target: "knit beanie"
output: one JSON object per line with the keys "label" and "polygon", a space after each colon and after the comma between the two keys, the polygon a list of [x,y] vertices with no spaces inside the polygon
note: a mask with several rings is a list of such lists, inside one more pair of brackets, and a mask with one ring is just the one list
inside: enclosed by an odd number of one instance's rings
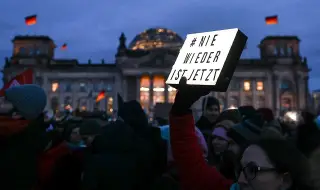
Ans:
{"label": "knit beanie", "polygon": [[238,124],[232,127],[228,133],[228,136],[233,140],[239,145],[244,148],[253,142],[254,142],[260,139],[260,135],[261,135],[264,123],[264,121],[259,114],[255,116],[251,116],[251,119],[249,119],[245,120]]}
{"label": "knit beanie", "polygon": [[257,112],[256,111],[254,107],[252,106],[240,106],[238,109],[241,115],[244,120],[255,116]]}
{"label": "knit beanie", "polygon": [[242,117],[238,109],[227,109],[229,110],[224,110],[226,111],[221,112],[216,121],[217,123],[222,121],[224,120],[228,120],[234,122],[232,123],[237,123],[241,122],[242,118]]}
{"label": "knit beanie", "polygon": [[5,92],[5,96],[8,101],[11,102],[14,107],[19,113],[22,116],[28,120],[33,120],[37,118],[42,114],[47,103],[47,97],[45,92],[40,86],[32,84],[26,84],[24,85],[18,86],[14,86],[10,88],[8,88]]}
{"label": "knit beanie", "polygon": [[221,138],[227,141],[231,140],[230,139],[227,135],[227,130],[223,127],[218,127],[214,129],[212,133],[213,136],[216,136]]}

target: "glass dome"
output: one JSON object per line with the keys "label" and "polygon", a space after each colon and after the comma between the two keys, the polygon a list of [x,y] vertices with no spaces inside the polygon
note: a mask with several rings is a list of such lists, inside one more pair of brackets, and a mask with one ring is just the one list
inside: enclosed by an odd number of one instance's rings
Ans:
{"label": "glass dome", "polygon": [[168,48],[170,49],[181,48],[183,44],[184,40],[177,34],[171,30],[164,28],[152,28],[143,32],[136,36],[130,44],[128,49],[135,50],[148,50],[160,48]]}

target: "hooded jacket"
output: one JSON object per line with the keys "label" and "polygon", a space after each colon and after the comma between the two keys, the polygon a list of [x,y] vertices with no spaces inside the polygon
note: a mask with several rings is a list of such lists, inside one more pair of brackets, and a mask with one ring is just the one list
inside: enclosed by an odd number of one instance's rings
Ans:
{"label": "hooded jacket", "polygon": [[203,157],[203,152],[199,145],[194,126],[194,120],[191,112],[189,114],[182,116],[178,116],[170,115],[170,129],[171,145],[173,154],[177,168],[179,172],[182,189],[187,190],[193,190],[197,189],[206,190],[229,190],[232,184],[233,180],[228,180],[219,173],[216,168],[208,165]]}

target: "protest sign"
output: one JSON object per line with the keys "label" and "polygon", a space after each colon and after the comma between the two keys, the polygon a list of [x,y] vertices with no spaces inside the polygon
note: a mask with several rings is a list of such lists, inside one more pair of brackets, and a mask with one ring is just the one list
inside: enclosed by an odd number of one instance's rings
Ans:
{"label": "protest sign", "polygon": [[176,88],[182,76],[187,77],[187,85],[206,86],[215,91],[219,91],[223,92],[227,90],[229,84],[244,48],[248,37],[236,28],[232,29],[191,34],[188,34],[186,39],[167,79],[166,83]]}

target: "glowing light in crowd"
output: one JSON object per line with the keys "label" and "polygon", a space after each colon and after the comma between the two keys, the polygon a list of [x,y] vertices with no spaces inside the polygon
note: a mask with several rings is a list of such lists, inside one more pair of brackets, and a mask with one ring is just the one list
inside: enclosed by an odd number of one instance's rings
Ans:
{"label": "glowing light in crowd", "polygon": [[293,121],[297,121],[298,119],[298,113],[296,112],[288,112],[285,114],[285,118],[286,116],[287,118],[292,120]]}
{"label": "glowing light in crowd", "polygon": [[237,107],[233,106],[231,106],[227,109],[237,109]]}

